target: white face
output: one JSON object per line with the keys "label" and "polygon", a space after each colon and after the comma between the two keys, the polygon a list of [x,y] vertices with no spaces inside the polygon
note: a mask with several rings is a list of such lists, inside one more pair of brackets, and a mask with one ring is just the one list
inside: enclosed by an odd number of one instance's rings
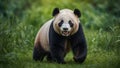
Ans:
{"label": "white face", "polygon": [[67,23],[63,23],[60,28],[61,31],[63,36],[69,36],[71,29],[70,25]]}
{"label": "white face", "polygon": [[69,36],[71,31],[73,27],[73,24],[70,20],[65,22],[66,21],[62,20],[58,23],[58,25],[60,29],[60,33],[64,36]]}
{"label": "white face", "polygon": [[79,18],[72,12],[74,11],[67,10],[63,10],[62,12],[61,10],[59,14],[55,16],[54,21],[54,22],[53,26],[55,31],[59,34],[63,36],[68,36],[72,35],[77,32],[79,25]]}

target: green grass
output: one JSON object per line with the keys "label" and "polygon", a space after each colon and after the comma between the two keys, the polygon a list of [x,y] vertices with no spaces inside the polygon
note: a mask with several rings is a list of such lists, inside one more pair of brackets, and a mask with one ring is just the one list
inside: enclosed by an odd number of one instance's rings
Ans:
{"label": "green grass", "polygon": [[[116,53],[112,50],[113,51],[105,49],[104,48],[105,45],[101,45],[98,43],[100,43],[104,44],[108,43],[107,40],[101,41],[104,39],[106,39],[106,37],[109,37],[109,40],[111,35],[106,32],[100,33],[103,34],[103,36],[99,37],[99,35],[97,35],[101,32],[100,31],[96,31],[90,30],[84,28],[85,33],[88,47],[88,54],[86,59],[84,63],[82,64],[75,63],[72,58],[73,58],[72,52],[68,53],[66,57],[65,58],[65,62],[66,60],[67,64],[58,64],[54,62],[53,63],[45,61],[47,60],[45,58],[44,61],[41,62],[37,61],[37,62],[32,59],[32,52],[33,44],[28,50],[19,52],[20,48],[15,54],[17,54],[17,59],[11,63],[7,63],[3,64],[0,65],[1,68],[17,68],[15,67],[20,68],[67,68],[67,67],[71,68],[75,67],[76,68],[114,68],[118,66],[119,64],[119,60],[120,62],[119,56],[115,54]],[[98,41],[99,39],[99,42]]]}
{"label": "green grass", "polygon": [[[113,61],[112,59],[116,59],[115,58],[114,56],[116,56],[112,54],[108,54],[104,52],[104,56],[103,53],[99,53],[99,52],[91,54],[88,54],[88,56],[85,62],[82,64],[75,63],[72,59],[71,61],[72,58],[71,53],[67,57],[65,60],[67,61],[67,64],[60,64],[47,62],[45,59],[43,62],[38,62],[40,61],[37,62],[32,60],[31,55],[32,57],[32,51],[31,53],[30,51],[28,56],[24,56],[23,58],[23,56],[19,57],[19,60],[16,60],[13,65],[12,63],[1,65],[3,66],[0,66],[2,68],[17,68],[15,67],[20,68],[40,68],[38,67],[43,68],[67,68],[67,67],[71,68],[75,67],[76,68],[87,68],[85,67],[93,68],[97,68],[95,67],[100,68],[105,67],[109,68],[107,67],[112,68],[114,68],[114,66],[111,66],[109,65],[113,63],[114,63],[114,64],[115,66],[116,61],[114,62]],[[111,61],[113,62],[112,63],[109,63],[111,62]],[[26,54],[21,54],[24,55]]]}

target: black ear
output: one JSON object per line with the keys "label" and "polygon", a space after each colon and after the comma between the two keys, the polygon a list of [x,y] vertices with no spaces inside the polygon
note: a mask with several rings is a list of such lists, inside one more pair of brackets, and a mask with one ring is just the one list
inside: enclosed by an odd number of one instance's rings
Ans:
{"label": "black ear", "polygon": [[81,17],[81,11],[80,13],[79,9],[74,9],[74,14],[78,16],[79,17]]}
{"label": "black ear", "polygon": [[57,15],[59,12],[59,8],[54,8],[52,15],[53,16]]}

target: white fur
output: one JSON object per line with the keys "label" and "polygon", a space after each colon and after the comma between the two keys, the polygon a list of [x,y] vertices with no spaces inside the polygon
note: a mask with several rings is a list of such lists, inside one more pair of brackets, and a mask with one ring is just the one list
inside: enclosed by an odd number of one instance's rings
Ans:
{"label": "white fur", "polygon": [[50,20],[47,22],[42,26],[37,34],[35,41],[35,45],[36,43],[40,43],[44,50],[45,48],[46,51],[50,51],[49,42],[49,28],[53,20],[52,18],[51,20]]}
{"label": "white fur", "polygon": [[68,28],[67,32],[68,31],[72,30],[71,29],[70,25],[67,23],[63,23],[61,27],[60,28],[61,31],[64,31],[64,28]]}
{"label": "white fur", "polygon": [[[70,32],[71,30],[71,28],[69,24],[67,23],[63,23],[61,27],[60,26],[60,31],[63,32],[65,31]],[[70,33],[64,34],[65,33],[60,33],[64,36],[69,36]],[[69,30],[64,30],[64,28],[67,28]]]}

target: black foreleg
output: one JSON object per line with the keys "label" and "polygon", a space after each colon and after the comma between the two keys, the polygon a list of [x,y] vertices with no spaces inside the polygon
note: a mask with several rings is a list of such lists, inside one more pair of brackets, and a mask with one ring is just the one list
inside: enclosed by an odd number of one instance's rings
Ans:
{"label": "black foreleg", "polygon": [[52,57],[54,61],[56,61],[58,63],[65,63],[64,58],[65,52],[64,54],[65,50],[64,46],[65,42],[65,37],[62,36],[55,32],[53,26],[53,21],[50,26],[49,33],[49,38],[50,52]]}
{"label": "black foreleg", "polygon": [[52,56],[50,52],[48,52],[47,57],[47,61],[48,61],[52,62],[53,60]]}
{"label": "black foreleg", "polygon": [[77,33],[72,36],[71,36],[70,40],[72,45],[71,45],[73,52],[74,56],[74,60],[77,62],[81,63],[84,62],[85,59],[87,55],[87,48],[86,41],[83,31],[81,24],[79,24],[79,28]]}
{"label": "black foreleg", "polygon": [[87,55],[87,48],[85,44],[84,43],[80,43],[78,44],[73,47],[72,48],[74,56],[74,59],[76,62],[83,63]]}
{"label": "black foreleg", "polygon": [[51,53],[53,60],[57,62],[57,63],[61,63],[64,64],[65,63],[64,58],[64,48],[63,47],[55,46],[51,48]]}

